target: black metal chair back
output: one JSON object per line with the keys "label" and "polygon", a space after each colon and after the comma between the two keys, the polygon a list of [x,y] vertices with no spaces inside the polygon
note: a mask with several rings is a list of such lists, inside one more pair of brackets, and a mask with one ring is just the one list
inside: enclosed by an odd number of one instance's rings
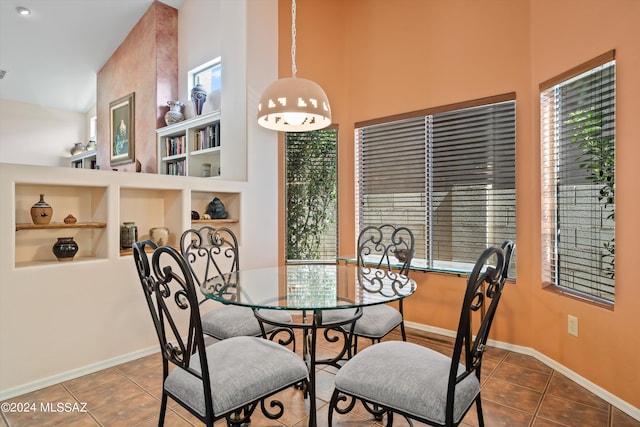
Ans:
{"label": "black metal chair back", "polygon": [[[157,248],[156,244],[150,240],[146,240],[140,242],[132,247],[133,251],[133,256],[139,278],[148,307],[157,333],[159,332],[159,324],[158,313],[155,301],[153,282],[150,279],[151,271],[148,258],[146,253],[148,249],[151,252]],[[157,336],[160,340],[160,335]]]}
{"label": "black metal chair back", "polygon": [[[505,241],[501,247],[494,246],[485,250],[478,259],[468,279],[464,295],[452,357],[447,356],[433,349],[416,344],[398,341],[388,341],[369,347],[346,362],[336,374],[334,392],[330,402],[328,422],[331,427],[334,411],[343,414],[350,412],[355,406],[356,400],[360,400],[366,410],[375,416],[379,422],[386,413],[388,425],[392,425],[394,414],[399,414],[409,419],[414,419],[433,426],[458,426],[475,401],[479,426],[484,426],[480,394],[481,387],[480,373],[489,333],[504,287],[511,257],[515,247],[513,242]],[[479,311],[475,317],[481,317],[481,322],[472,321],[472,313]],[[344,403],[345,407],[339,408],[338,403]]]}
{"label": "black metal chair back", "polygon": [[359,266],[374,266],[379,269],[396,270],[401,274],[408,275],[415,248],[414,236],[410,229],[404,226],[398,227],[391,224],[384,224],[377,226],[367,226],[360,232],[357,243],[357,261]]}
{"label": "black metal chair back", "polygon": [[[500,248],[496,247],[490,247],[485,250],[478,259],[468,279],[460,316],[453,352],[448,384],[446,415],[448,420],[453,420],[454,401],[456,385],[470,374],[474,374],[480,380],[482,361],[491,326],[493,322],[497,307],[500,301],[515,243],[506,240]],[[471,320],[473,311],[485,310],[481,320],[475,328]],[[458,367],[464,354],[465,372],[458,373]],[[482,419],[480,398],[476,402],[479,418]]]}
{"label": "black metal chair back", "polygon": [[510,240],[506,240],[502,243],[501,248],[504,253],[505,259],[504,268],[503,270],[502,279],[506,281],[509,277],[509,268],[511,263],[511,259],[513,254],[515,250],[515,242]]}
{"label": "black metal chair back", "polygon": [[238,239],[231,229],[224,227],[215,228],[210,225],[186,230],[182,235],[180,241],[180,250],[199,288],[209,282],[211,278],[238,271],[239,265]]}
{"label": "black metal chair back", "polygon": [[[163,359],[163,381],[168,377],[170,363],[188,372],[202,382],[202,392],[204,396],[207,419],[213,419],[213,408],[208,363],[206,358],[204,338],[199,309],[198,298],[191,272],[182,255],[175,249],[169,246],[155,247],[154,243],[148,240],[134,243],[133,248],[134,258],[145,296],[157,333]],[[199,371],[191,368],[191,355],[199,358]],[[146,246],[153,249],[151,264],[147,261]],[[175,319],[174,314],[184,313],[184,318]]]}

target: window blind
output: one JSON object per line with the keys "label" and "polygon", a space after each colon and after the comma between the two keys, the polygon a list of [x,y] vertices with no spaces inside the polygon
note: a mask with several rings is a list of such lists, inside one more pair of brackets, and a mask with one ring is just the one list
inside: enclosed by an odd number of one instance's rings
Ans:
{"label": "window blind", "polygon": [[[464,108],[366,126],[356,129],[356,201],[358,205],[357,232],[366,226],[388,223],[410,227],[416,238],[416,252],[414,265],[421,262],[424,267],[470,271],[478,256],[489,245],[500,245],[505,238],[515,240],[515,101],[509,101],[468,108]],[[510,273],[513,277],[516,268],[512,266]]]}
{"label": "window blind", "polygon": [[544,253],[543,278],[545,282],[567,290],[610,302],[614,302],[614,275],[615,141],[615,61],[609,61],[588,71],[572,77],[541,92],[541,114],[543,174],[543,249]]}
{"label": "window blind", "polygon": [[286,133],[285,139],[286,153],[286,216],[287,242],[286,252],[288,260],[325,260],[335,261],[337,254],[337,129],[324,129],[316,131],[297,133]]}
{"label": "window blind", "polygon": [[356,195],[356,204],[358,208],[356,212],[357,232],[370,225],[391,224],[408,227],[414,234],[416,246],[415,258],[426,258],[427,223],[426,218],[426,196],[425,191],[427,179],[426,162],[426,151],[427,119],[423,116],[394,122],[368,126],[356,132],[356,172],[357,176]]}
{"label": "window blind", "polygon": [[480,253],[490,245],[499,245],[506,239],[515,240],[515,102],[495,104],[433,115],[433,134],[430,142],[433,153],[432,159],[433,181],[432,187],[433,251],[434,259],[468,263],[474,263]]}

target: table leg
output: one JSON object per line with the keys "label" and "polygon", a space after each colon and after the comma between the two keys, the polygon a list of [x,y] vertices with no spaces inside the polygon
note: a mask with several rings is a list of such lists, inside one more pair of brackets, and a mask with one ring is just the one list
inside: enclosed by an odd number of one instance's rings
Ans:
{"label": "table leg", "polygon": [[[302,329],[302,356],[307,366],[309,373],[309,380],[307,386],[303,388],[304,398],[309,397],[309,427],[317,427],[316,402],[316,364],[325,364],[340,368],[340,362],[346,353],[350,355],[351,339],[353,332],[354,322],[362,316],[362,308],[358,308],[351,318],[327,325],[323,325],[322,314],[322,309],[314,309],[311,316],[308,310],[302,310],[302,322],[296,324],[288,323],[280,326],[291,328],[297,328]],[[349,332],[343,332],[344,345],[337,357],[330,359],[323,359],[319,361],[316,359],[317,347],[317,335],[319,331],[328,328],[337,328],[344,324],[351,324],[351,328]],[[253,311],[261,322],[269,322],[261,317],[258,312]]]}
{"label": "table leg", "polygon": [[[309,371],[309,388],[308,392],[309,402],[309,427],[317,427],[316,404],[316,349],[318,325],[321,324],[321,310],[314,310],[311,326],[303,328],[303,356],[307,364]],[[308,324],[307,313],[303,311],[302,320],[303,318],[303,323]]]}

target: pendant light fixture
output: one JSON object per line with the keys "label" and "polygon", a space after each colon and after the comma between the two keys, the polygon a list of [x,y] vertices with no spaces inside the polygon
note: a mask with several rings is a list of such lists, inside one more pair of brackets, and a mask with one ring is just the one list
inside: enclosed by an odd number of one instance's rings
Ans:
{"label": "pendant light fixture", "polygon": [[325,128],[331,124],[331,111],[328,99],[322,88],[316,83],[310,80],[296,77],[297,70],[296,65],[296,0],[292,0],[292,45],[291,49],[292,65],[292,77],[279,79],[268,86],[262,95],[258,104],[258,124],[266,128],[278,131],[293,132],[305,132]]}

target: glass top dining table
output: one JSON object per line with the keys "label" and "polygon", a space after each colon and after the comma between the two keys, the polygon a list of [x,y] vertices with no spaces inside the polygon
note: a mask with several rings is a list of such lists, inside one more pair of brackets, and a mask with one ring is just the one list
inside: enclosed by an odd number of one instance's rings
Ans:
{"label": "glass top dining table", "polygon": [[406,276],[380,269],[362,267],[352,264],[313,264],[309,263],[241,270],[210,279],[201,288],[202,293],[209,298],[223,303],[245,306],[257,309],[308,310],[320,310],[348,308],[354,308],[396,301],[412,294],[416,288],[416,282]]}
{"label": "glass top dining table", "polygon": [[[315,369],[317,363],[329,364],[339,368],[344,355],[350,350],[352,325],[362,314],[363,307],[397,301],[413,294],[416,289],[415,281],[406,276],[385,270],[359,266],[355,264],[332,264],[298,263],[281,266],[249,269],[241,270],[211,278],[200,289],[207,298],[223,303],[253,308],[257,319],[269,323],[268,319],[260,314],[262,310],[290,310],[300,312],[301,321],[274,325],[286,329],[302,329],[303,339],[302,353],[309,368],[309,426],[316,426]],[[316,362],[316,344],[318,337],[318,329],[331,329],[344,335],[344,347],[336,358]],[[323,322],[323,311],[351,309],[346,316],[332,317],[332,322]]]}

